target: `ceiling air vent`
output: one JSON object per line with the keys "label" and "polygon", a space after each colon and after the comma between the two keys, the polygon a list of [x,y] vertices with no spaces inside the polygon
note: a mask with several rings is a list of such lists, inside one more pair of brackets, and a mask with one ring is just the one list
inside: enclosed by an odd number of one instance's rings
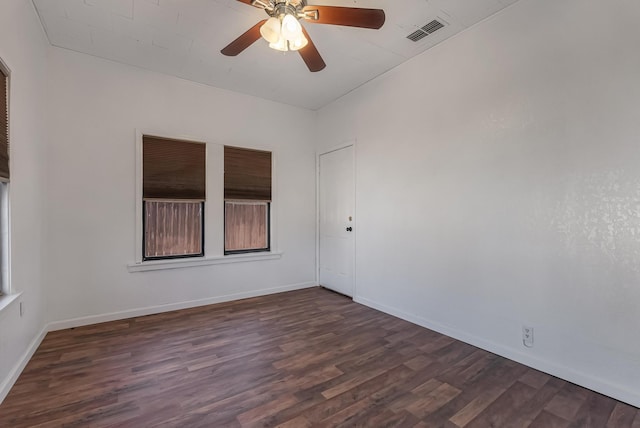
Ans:
{"label": "ceiling air vent", "polygon": [[443,23],[437,20],[433,20],[407,36],[408,39],[416,42],[444,27]]}

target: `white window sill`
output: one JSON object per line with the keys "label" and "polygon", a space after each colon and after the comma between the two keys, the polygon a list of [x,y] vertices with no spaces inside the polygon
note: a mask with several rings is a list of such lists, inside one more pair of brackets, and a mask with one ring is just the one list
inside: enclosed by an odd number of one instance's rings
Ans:
{"label": "white window sill", "polygon": [[5,309],[10,306],[12,302],[16,301],[20,296],[22,294],[20,291],[19,293],[4,295],[0,296],[0,313]]}
{"label": "white window sill", "polygon": [[160,260],[148,261],[127,264],[127,268],[129,272],[138,272],[158,270],[203,266],[221,264],[268,260],[280,259],[283,252],[261,252],[257,253],[237,254],[232,255],[209,257]]}

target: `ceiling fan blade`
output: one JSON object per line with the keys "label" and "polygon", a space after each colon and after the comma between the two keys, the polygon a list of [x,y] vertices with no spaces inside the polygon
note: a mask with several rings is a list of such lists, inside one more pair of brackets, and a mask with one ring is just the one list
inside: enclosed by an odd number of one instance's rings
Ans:
{"label": "ceiling fan blade", "polygon": [[325,63],[310,37],[305,28],[302,26],[302,31],[308,42],[306,46],[298,51],[308,68],[312,72],[318,72],[326,67]]}
{"label": "ceiling fan blade", "polygon": [[246,49],[261,37],[260,28],[267,20],[262,20],[252,27],[247,31],[236,39],[223,49],[221,51],[222,54],[229,56],[236,56]]}
{"label": "ceiling fan blade", "polygon": [[339,25],[375,29],[381,28],[385,21],[385,14],[383,10],[379,9],[353,8],[348,7],[326,6],[307,5],[303,9],[306,21],[312,23]]}

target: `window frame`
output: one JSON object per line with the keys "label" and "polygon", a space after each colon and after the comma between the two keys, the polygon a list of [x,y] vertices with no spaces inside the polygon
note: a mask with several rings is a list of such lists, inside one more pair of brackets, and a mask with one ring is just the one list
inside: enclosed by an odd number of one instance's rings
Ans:
{"label": "window frame", "polygon": [[[225,255],[244,254],[266,252],[271,252],[271,201],[253,200],[228,200],[224,199],[223,208],[224,254]],[[266,234],[267,246],[263,248],[233,250],[226,250],[226,219],[227,221],[226,207],[226,203],[253,204],[257,203],[266,204]],[[273,184],[272,189],[273,191]]]}
{"label": "window frame", "polygon": [[[271,230],[272,226],[271,215],[272,204],[274,199],[274,151],[251,147],[245,147],[233,145],[224,145],[223,150],[223,171],[224,175],[223,184],[224,189],[223,194],[223,254],[227,256],[237,254],[257,253],[270,251],[272,245],[271,238]],[[233,250],[227,250],[226,245],[227,228],[226,205],[228,203],[266,203],[267,210],[266,229],[267,248],[260,248]],[[267,165],[262,158],[268,154],[268,174],[269,178],[268,187],[268,194],[265,193],[263,178],[267,171],[259,169]],[[246,176],[254,177],[247,182]],[[251,168],[250,171],[243,169],[247,167]],[[227,159],[231,162],[227,166]],[[239,170],[239,164],[243,167]]]}
{"label": "window frame", "polygon": [[[1,187],[0,192],[0,298],[11,296],[15,294],[12,288],[11,277],[11,250],[10,187],[10,179],[0,178]],[[6,103],[7,135],[9,171],[11,171],[11,158],[10,154],[11,132],[11,86],[12,74],[10,69],[1,57],[0,59],[0,70],[6,77]]]}
{"label": "window frame", "polygon": [[[143,230],[142,237],[142,261],[165,260],[191,258],[204,257],[205,253],[205,220],[206,216],[205,205],[205,200],[184,200],[183,203],[199,203],[201,211],[201,232],[200,236],[201,246],[201,252],[196,254],[185,254],[161,256],[146,256],[146,208],[148,200],[143,199],[142,204],[142,226]],[[162,200],[156,198],[155,202],[162,202]]]}
{"label": "window frame", "polygon": [[[138,132],[138,137],[136,141],[137,156],[136,163],[136,178],[137,182],[136,189],[136,195],[137,199],[136,208],[136,213],[138,213],[138,204],[142,205],[141,216],[141,234],[137,232],[136,234],[141,240],[141,247],[137,257],[141,257],[140,262],[204,257],[205,253],[205,225],[206,221],[205,212],[205,208],[207,197],[207,159],[208,147],[206,143],[197,139],[178,137],[168,137],[160,133]],[[166,140],[174,142],[183,142],[189,144],[199,144],[203,146],[204,150],[204,199],[199,201],[201,204],[201,252],[197,254],[180,254],[174,255],[145,257],[146,250],[145,245],[146,241],[145,237],[146,205],[144,186],[144,145],[145,137],[149,137],[152,140]],[[153,198],[152,199],[162,200],[162,199],[174,201],[174,198]],[[189,200],[194,202],[197,200]]]}
{"label": "window frame", "polygon": [[9,194],[9,182],[0,179],[0,297],[7,296],[13,294],[10,278],[11,278],[10,271],[10,223]]}

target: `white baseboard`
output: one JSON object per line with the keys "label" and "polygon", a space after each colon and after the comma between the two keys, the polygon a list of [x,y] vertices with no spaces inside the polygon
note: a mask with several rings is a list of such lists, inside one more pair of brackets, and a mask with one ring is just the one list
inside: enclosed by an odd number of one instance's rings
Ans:
{"label": "white baseboard", "polygon": [[[553,362],[523,353],[515,349],[476,337],[464,332],[441,324],[362,297],[355,297],[354,301],[448,336],[565,380],[598,392],[636,407],[640,407],[640,393],[627,388]],[[308,282],[247,292],[189,301],[84,317],[52,322],[44,326],[42,330],[32,341],[29,346],[8,376],[0,385],[0,404],[3,401],[44,338],[47,332],[52,331],[158,313],[207,305],[301,289],[315,287],[317,282]]]}
{"label": "white baseboard", "polygon": [[640,391],[630,389],[624,386],[612,383],[603,379],[568,367],[554,362],[524,353],[516,349],[509,347],[471,335],[463,331],[443,325],[435,321],[411,314],[395,308],[361,297],[354,297],[356,302],[437,332],[525,365],[532,368],[581,386],[608,396],[636,407],[640,407]]}
{"label": "white baseboard", "polygon": [[251,291],[195,300],[167,304],[133,309],[115,312],[50,322],[48,325],[48,331],[53,331],[118,320],[190,308],[254,297],[313,287],[317,286],[317,282],[312,281],[302,283]]}
{"label": "white baseboard", "polygon": [[0,385],[0,404],[2,403],[26,366],[48,332],[47,326],[44,326],[40,333],[33,339],[17,363],[11,371],[8,376]]}

